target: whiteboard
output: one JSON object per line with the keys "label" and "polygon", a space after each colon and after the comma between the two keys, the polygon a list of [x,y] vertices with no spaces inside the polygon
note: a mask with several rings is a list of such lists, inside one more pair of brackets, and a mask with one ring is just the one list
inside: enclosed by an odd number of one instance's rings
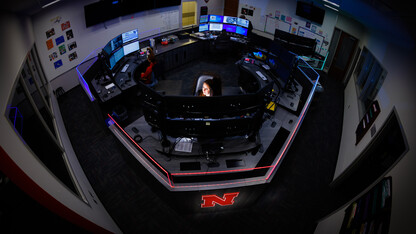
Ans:
{"label": "whiteboard", "polygon": [[276,28],[282,31],[289,32],[290,32],[291,26],[291,24],[283,21],[281,21],[275,18],[267,16],[266,19],[265,28],[265,32],[269,33],[274,34]]}
{"label": "whiteboard", "polygon": [[[168,11],[149,14],[145,15],[145,20],[136,21],[137,25],[139,29],[139,35],[140,39],[141,39],[162,33],[168,31],[180,28],[179,19],[179,10],[172,10]],[[137,15],[136,18],[144,18],[143,15]]]}
{"label": "whiteboard", "polygon": [[290,32],[291,27],[291,23],[289,23],[282,21],[278,20],[278,26],[277,28],[282,31],[289,32]]}
{"label": "whiteboard", "polygon": [[309,38],[318,40],[317,41],[317,44],[316,48],[317,50],[320,49],[324,40],[324,36],[321,35],[313,32],[303,27],[299,27],[298,34],[300,36]]}
{"label": "whiteboard", "polygon": [[265,31],[265,32],[273,34],[275,33],[275,29],[277,28],[277,19],[267,16],[266,18]]}

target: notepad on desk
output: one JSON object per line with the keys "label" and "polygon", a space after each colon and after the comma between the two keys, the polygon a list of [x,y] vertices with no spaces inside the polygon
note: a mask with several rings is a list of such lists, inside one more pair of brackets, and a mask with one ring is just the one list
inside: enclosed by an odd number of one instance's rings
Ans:
{"label": "notepad on desk", "polygon": [[192,149],[193,143],[191,138],[182,138],[176,143],[175,147],[175,151],[182,152],[192,153]]}

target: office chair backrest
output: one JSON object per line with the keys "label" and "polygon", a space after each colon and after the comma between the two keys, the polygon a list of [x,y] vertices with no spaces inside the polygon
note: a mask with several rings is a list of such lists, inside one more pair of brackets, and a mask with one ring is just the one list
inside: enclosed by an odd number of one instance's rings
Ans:
{"label": "office chair backrest", "polygon": [[213,79],[213,76],[209,75],[202,75],[198,78],[197,83],[194,91],[194,95],[196,96],[200,95],[199,94],[202,90],[203,84],[206,80],[211,79]]}

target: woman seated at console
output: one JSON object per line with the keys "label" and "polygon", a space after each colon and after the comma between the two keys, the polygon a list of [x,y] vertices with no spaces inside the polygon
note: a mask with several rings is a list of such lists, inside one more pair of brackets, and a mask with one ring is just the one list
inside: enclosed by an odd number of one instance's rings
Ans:
{"label": "woman seated at console", "polygon": [[152,82],[152,78],[153,66],[155,65],[156,61],[155,56],[152,49],[150,47],[148,50],[148,54],[147,59],[149,63],[149,64],[146,69],[145,72],[142,72],[140,78],[141,81],[146,84],[151,84]]}
{"label": "woman seated at console", "polygon": [[198,78],[198,83],[196,88],[197,96],[202,96],[206,97],[215,96],[219,96],[222,94],[221,89],[221,81],[217,76],[203,75]]}

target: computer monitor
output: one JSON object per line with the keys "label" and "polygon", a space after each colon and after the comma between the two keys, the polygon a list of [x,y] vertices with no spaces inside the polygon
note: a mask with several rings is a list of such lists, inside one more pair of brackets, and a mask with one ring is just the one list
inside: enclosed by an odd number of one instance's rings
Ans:
{"label": "computer monitor", "polygon": [[209,29],[209,24],[200,24],[199,27],[199,32],[208,31]]}
{"label": "computer monitor", "polygon": [[123,43],[126,43],[133,40],[138,39],[138,31],[137,29],[133,29],[133,30],[128,31],[121,34]]}
{"label": "computer monitor", "polygon": [[113,39],[109,42],[111,46],[112,51],[114,51],[122,47],[123,42],[122,37],[122,35],[119,35]]}
{"label": "computer monitor", "polygon": [[277,42],[273,41],[270,45],[269,52],[267,56],[266,62],[270,68],[271,72],[276,75],[281,82],[281,85],[284,89],[292,78],[293,72],[297,64],[297,56],[283,47]]}
{"label": "computer monitor", "polygon": [[109,42],[104,46],[103,51],[107,54],[105,55],[109,56],[111,55],[113,50],[112,51],[111,41]]}
{"label": "computer monitor", "polygon": [[223,21],[223,16],[219,15],[209,15],[209,22],[220,23],[224,22]]}
{"label": "computer monitor", "polygon": [[236,28],[237,26],[235,25],[223,24],[223,29],[226,29],[226,31],[232,33],[236,33]]}
{"label": "computer monitor", "polygon": [[199,24],[200,22],[200,24],[204,23],[208,23],[208,15],[201,15],[200,18]]}
{"label": "computer monitor", "polygon": [[270,100],[273,83],[270,83],[261,89],[254,93],[237,95],[231,95],[207,97],[193,96],[163,96],[139,81],[139,87],[142,92],[143,100],[143,112],[145,120],[150,126],[158,128],[162,134],[162,139],[167,139],[166,136],[177,137],[195,137],[199,139],[218,139],[226,137],[241,136],[253,136],[260,130],[263,120],[263,115],[267,104]]}
{"label": "computer monitor", "polygon": [[134,41],[134,42],[126,44],[123,46],[124,56],[125,56],[131,53],[138,51],[140,49],[139,42],[140,41]]}
{"label": "computer monitor", "polygon": [[244,36],[247,36],[247,30],[248,32],[247,28],[241,27],[242,26],[237,26],[236,29],[236,33]]}
{"label": "computer monitor", "polygon": [[237,24],[237,17],[225,16],[223,18],[223,23],[230,24],[235,24],[233,25]]}
{"label": "computer monitor", "polygon": [[222,31],[223,27],[223,24],[221,23],[209,23],[209,30],[212,31]]}
{"label": "computer monitor", "polygon": [[237,25],[248,28],[249,26],[249,21],[245,19],[237,18]]}
{"label": "computer monitor", "polygon": [[120,49],[116,51],[111,55],[109,60],[110,62],[110,69],[113,70],[116,65],[124,56],[124,49],[120,48]]}

